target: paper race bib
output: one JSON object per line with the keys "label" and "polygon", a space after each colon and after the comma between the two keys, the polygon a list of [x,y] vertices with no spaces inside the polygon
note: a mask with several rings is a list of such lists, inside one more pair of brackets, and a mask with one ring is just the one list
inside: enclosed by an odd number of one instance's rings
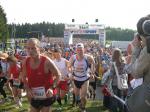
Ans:
{"label": "paper race bib", "polygon": [[68,76],[62,75],[61,74],[60,79],[61,81],[65,81],[67,77]]}
{"label": "paper race bib", "polygon": [[20,80],[18,79],[13,79],[13,85],[15,86],[19,86],[20,84]]}
{"label": "paper race bib", "polygon": [[43,87],[35,87],[37,88],[32,88],[32,91],[34,98],[40,98],[38,99],[46,98],[45,88]]}

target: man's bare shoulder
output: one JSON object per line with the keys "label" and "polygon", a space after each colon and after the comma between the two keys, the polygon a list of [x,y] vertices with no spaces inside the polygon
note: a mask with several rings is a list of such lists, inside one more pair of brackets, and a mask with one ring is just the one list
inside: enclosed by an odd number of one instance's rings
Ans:
{"label": "man's bare shoulder", "polygon": [[93,59],[93,56],[89,54],[85,54],[85,55],[87,58],[88,59]]}
{"label": "man's bare shoulder", "polygon": [[77,55],[72,55],[69,60],[71,62],[75,59],[73,58]]}
{"label": "man's bare shoulder", "polygon": [[86,56],[89,63],[94,63],[94,59],[92,55],[86,54],[84,55]]}
{"label": "man's bare shoulder", "polygon": [[45,57],[46,61],[45,63],[49,65],[50,64],[54,63],[53,60],[46,56],[42,56]]}
{"label": "man's bare shoulder", "polygon": [[22,65],[26,65],[27,62],[29,57],[28,56],[26,57],[22,60],[21,61]]}

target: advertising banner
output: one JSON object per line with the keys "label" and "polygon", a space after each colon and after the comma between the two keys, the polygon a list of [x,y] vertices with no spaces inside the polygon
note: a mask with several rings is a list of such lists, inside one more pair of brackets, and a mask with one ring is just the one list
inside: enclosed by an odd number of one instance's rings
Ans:
{"label": "advertising banner", "polygon": [[105,33],[104,31],[100,31],[99,36],[99,42],[100,46],[104,47],[105,46],[105,42],[106,38]]}
{"label": "advertising banner", "polygon": [[69,44],[69,45],[73,43],[73,41],[72,36],[73,36],[71,32],[69,31],[64,31],[64,42],[65,44]]}
{"label": "advertising banner", "polygon": [[67,44],[72,44],[73,42],[73,35],[76,34],[83,34],[94,35],[98,34],[99,36],[99,42],[101,46],[105,46],[105,42],[106,38],[105,33],[105,29],[104,25],[98,24],[90,24],[92,25],[86,24],[65,24],[64,39],[64,43]]}

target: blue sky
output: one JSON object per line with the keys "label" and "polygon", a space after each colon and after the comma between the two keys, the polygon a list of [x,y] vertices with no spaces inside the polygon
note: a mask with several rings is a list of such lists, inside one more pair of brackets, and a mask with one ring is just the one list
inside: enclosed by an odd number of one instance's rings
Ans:
{"label": "blue sky", "polygon": [[71,19],[74,18],[76,24],[83,24],[87,22],[91,24],[95,23],[95,19],[99,19],[98,25],[99,24],[103,24],[106,26],[117,27],[133,29],[136,29],[136,24],[139,18],[146,15],[150,13],[150,8],[149,3],[150,5],[150,0],[0,0],[0,4],[3,8],[7,16],[8,23],[33,23],[47,21],[45,22],[66,23],[71,23]]}

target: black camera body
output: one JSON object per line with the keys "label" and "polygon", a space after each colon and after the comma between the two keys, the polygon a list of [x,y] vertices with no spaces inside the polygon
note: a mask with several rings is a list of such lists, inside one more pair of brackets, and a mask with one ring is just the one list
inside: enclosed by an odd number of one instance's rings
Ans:
{"label": "black camera body", "polygon": [[142,25],[142,29],[144,33],[144,36],[147,36],[145,37],[150,36],[150,20],[145,20]]}
{"label": "black camera body", "polygon": [[150,16],[147,16],[140,18],[138,22],[137,23],[137,30],[140,36],[142,36],[146,39],[147,51],[149,54],[150,52]]}
{"label": "black camera body", "polygon": [[144,34],[143,36],[145,37],[146,41],[147,48],[147,52],[150,53],[150,20],[145,20],[142,25],[142,29]]}

